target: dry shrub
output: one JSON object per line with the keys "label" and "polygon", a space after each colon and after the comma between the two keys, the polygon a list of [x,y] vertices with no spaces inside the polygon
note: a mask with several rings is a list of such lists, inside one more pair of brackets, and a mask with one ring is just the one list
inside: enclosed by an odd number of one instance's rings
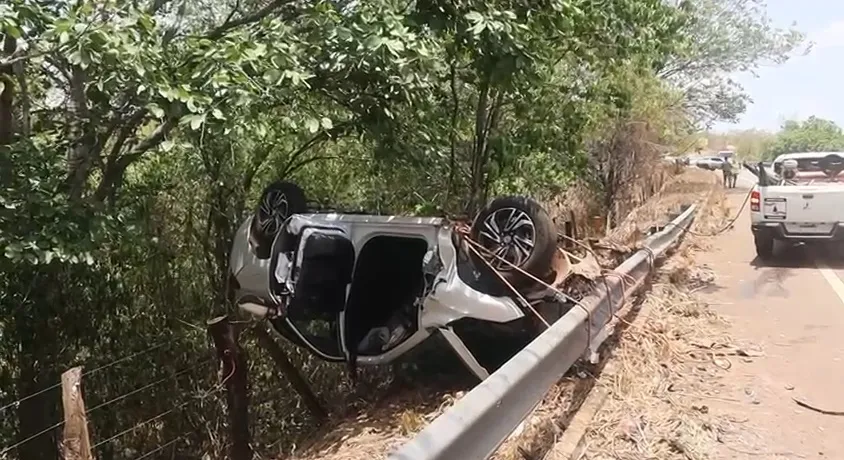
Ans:
{"label": "dry shrub", "polygon": [[657,138],[656,134],[650,131],[647,124],[634,122],[620,121],[608,136],[591,143],[588,149],[591,180],[597,185],[601,195],[604,212],[607,216],[611,226],[617,225],[634,209],[660,191],[674,170],[661,160],[661,150],[656,142]]}
{"label": "dry shrub", "polygon": [[599,213],[602,208],[599,195],[586,181],[578,181],[561,194],[543,203],[555,222],[558,232],[563,233],[565,230],[564,223],[573,220],[576,225],[575,233],[581,238],[591,236],[589,218]]}
{"label": "dry shrub", "polygon": [[[605,234],[608,219],[612,228],[629,217],[631,212],[662,191],[672,178],[683,171],[672,164],[668,164],[661,159],[661,150],[656,142],[657,136],[643,123],[620,122],[615,129],[605,138],[592,142],[589,148],[589,163],[586,176],[572,186],[564,193],[544,203],[554,219],[561,233],[565,222],[574,218],[576,225],[576,234],[581,238],[599,238]],[[599,230],[592,222],[593,217],[599,217],[603,224]]]}
{"label": "dry shrub", "polygon": [[633,210],[621,224],[611,231],[606,240],[615,244],[626,246],[634,245],[638,242],[654,227],[666,224],[671,214],[679,214],[683,205],[699,203],[707,213],[711,212],[708,208],[709,204],[704,200],[710,200],[711,193],[716,193],[717,176],[710,172],[695,168],[687,168],[679,175],[673,178],[657,195],[643,205]]}

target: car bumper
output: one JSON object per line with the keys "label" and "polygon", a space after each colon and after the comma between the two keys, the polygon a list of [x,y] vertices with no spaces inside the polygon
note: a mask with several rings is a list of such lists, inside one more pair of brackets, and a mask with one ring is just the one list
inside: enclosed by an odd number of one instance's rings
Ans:
{"label": "car bumper", "polygon": [[775,222],[764,222],[760,223],[753,223],[751,228],[754,236],[760,236],[771,237],[778,240],[786,240],[798,242],[835,242],[844,241],[844,226],[841,222],[833,226],[831,232],[817,233],[801,233],[789,232],[783,223]]}

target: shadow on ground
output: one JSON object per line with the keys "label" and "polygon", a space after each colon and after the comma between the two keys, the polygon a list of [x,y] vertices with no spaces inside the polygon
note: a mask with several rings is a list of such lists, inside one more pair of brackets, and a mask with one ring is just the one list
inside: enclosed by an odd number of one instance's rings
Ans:
{"label": "shadow on ground", "polygon": [[818,262],[821,262],[831,269],[844,269],[844,246],[800,245],[777,244],[775,248],[774,257],[769,260],[763,260],[758,257],[754,258],[751,262],[752,266],[757,269],[770,268],[791,269],[816,268]]}

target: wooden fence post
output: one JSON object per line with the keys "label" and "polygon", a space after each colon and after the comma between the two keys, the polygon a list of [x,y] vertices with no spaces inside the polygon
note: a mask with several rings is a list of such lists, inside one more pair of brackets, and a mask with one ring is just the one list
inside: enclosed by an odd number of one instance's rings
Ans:
{"label": "wooden fence post", "polygon": [[62,448],[62,455],[64,460],[93,460],[81,383],[82,367],[75,367],[63,373],[61,379],[63,413],[64,411],[64,422]]}
{"label": "wooden fence post", "polygon": [[248,406],[247,370],[245,357],[237,342],[238,334],[234,326],[225,315],[208,321],[207,326],[216,348],[218,357],[222,364],[222,377],[226,390],[226,398],[229,422],[230,440],[229,459],[234,460],[251,460],[253,455],[249,425]]}
{"label": "wooden fence post", "polygon": [[327,418],[327,413],[306,381],[301,375],[298,370],[290,361],[285,352],[264,328],[256,327],[255,332],[259,344],[268,351],[271,357],[278,367],[281,373],[285,376],[302,399],[305,405],[314,417],[320,420]]}

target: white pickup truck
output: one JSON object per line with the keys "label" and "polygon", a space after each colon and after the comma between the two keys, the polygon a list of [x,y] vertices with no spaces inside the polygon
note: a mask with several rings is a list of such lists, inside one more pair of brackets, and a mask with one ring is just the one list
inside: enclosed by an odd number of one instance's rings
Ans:
{"label": "white pickup truck", "polygon": [[844,242],[844,174],[844,152],[809,152],[782,154],[774,160],[771,172],[760,163],[755,167],[747,166],[759,179],[750,194],[751,222],[757,255],[762,259],[768,259],[773,256],[775,240],[796,243],[820,243],[824,244]]}

